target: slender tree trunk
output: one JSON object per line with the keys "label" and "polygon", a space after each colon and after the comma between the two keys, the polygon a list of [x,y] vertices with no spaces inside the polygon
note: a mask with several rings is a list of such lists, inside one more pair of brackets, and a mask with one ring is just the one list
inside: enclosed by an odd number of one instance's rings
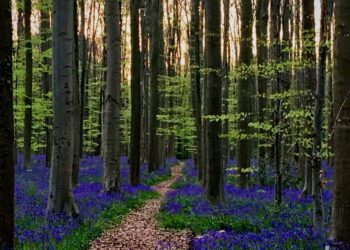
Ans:
{"label": "slender tree trunk", "polygon": [[[41,0],[40,3],[41,8],[40,11],[40,16],[41,20],[40,25],[40,34],[42,42],[41,43],[41,53],[45,54],[44,53],[51,48],[51,44],[50,37],[51,39],[50,22],[50,17],[49,13],[50,9],[49,1],[45,0]],[[48,94],[52,89],[51,61],[49,57],[44,57],[42,63],[43,65],[41,77],[41,81],[42,89],[45,100],[48,100],[50,98]],[[45,162],[47,167],[50,167],[51,163],[52,153],[52,128],[51,130],[52,122],[52,118],[48,116],[45,119],[45,126],[46,142],[45,155],[46,159]]]}
{"label": "slender tree trunk", "polygon": [[143,117],[142,121],[143,123],[143,132],[142,136],[143,140],[142,151],[142,162],[145,163],[147,162],[149,156],[148,152],[149,152],[148,146],[149,146],[149,103],[150,98],[149,93],[149,34],[149,24],[150,0],[143,0],[143,8],[141,18],[141,26],[142,48],[142,70],[141,74],[143,97],[142,115]]}
{"label": "slender tree trunk", "polygon": [[80,131],[81,127],[80,122],[80,103],[79,80],[79,49],[78,26],[78,7],[77,0],[74,0],[74,41],[73,54],[74,52],[73,61],[73,81],[74,85],[73,88],[74,94],[73,92],[74,98],[74,150],[73,155],[72,178],[73,184],[75,187],[78,183],[80,158],[81,140],[80,142],[81,136],[81,132]]}
{"label": "slender tree trunk", "polygon": [[104,152],[104,170],[103,185],[105,192],[110,193],[119,191],[120,186],[119,163],[119,151],[120,147],[119,136],[120,97],[121,67],[121,35],[120,16],[121,14],[119,1],[111,0],[106,0],[105,4],[106,16],[107,38],[107,81],[105,97],[104,124],[103,146]]}
{"label": "slender tree trunk", "polygon": [[25,51],[26,64],[25,83],[25,96],[24,100],[25,106],[24,131],[24,160],[23,165],[24,169],[31,169],[31,148],[32,144],[31,140],[32,134],[32,92],[33,70],[32,45],[31,36],[31,0],[24,0],[25,27],[25,46],[26,50]]}
{"label": "slender tree trunk", "polygon": [[[252,97],[251,92],[253,84],[253,78],[252,72],[248,72],[239,79],[237,90],[238,103],[237,104],[237,112],[240,116],[237,124],[237,128],[240,134],[240,137],[237,142],[237,163],[239,175],[239,186],[242,188],[246,188],[248,184],[249,173],[245,171],[250,168],[250,164],[252,153],[252,143],[249,137],[250,135],[249,123],[251,118],[251,99]],[[240,49],[239,64],[242,66],[249,66],[252,62],[253,58],[252,47],[252,23],[253,21],[252,4],[251,0],[241,1],[241,34]]]}
{"label": "slender tree trunk", "polygon": [[[229,77],[230,65],[230,32],[229,34],[230,28],[230,0],[224,0],[223,4],[224,10],[224,23],[223,46],[223,84],[222,92],[223,112],[224,116],[228,115],[229,103],[229,91],[230,81]],[[225,119],[223,123],[222,132],[223,136],[224,136],[222,145],[223,147],[222,152],[223,164],[224,169],[227,163],[229,150],[229,140],[228,136],[229,130],[229,124],[228,119]]]}
{"label": "slender tree trunk", "polygon": [[85,100],[85,96],[86,72],[87,54],[87,50],[85,34],[85,0],[80,0],[80,6],[81,18],[80,23],[81,21],[80,28],[80,49],[79,51],[81,55],[81,67],[80,88],[80,156],[81,158],[83,153],[84,137],[84,124],[85,104],[86,106]]}
{"label": "slender tree trunk", "polygon": [[350,1],[344,0],[335,0],[335,50],[334,95],[334,113],[336,117],[335,121],[334,144],[335,155],[334,160],[334,179],[333,192],[332,215],[331,238],[335,241],[342,241],[346,247],[350,247],[350,215],[349,211],[350,205],[350,185],[349,181],[350,177],[350,148],[348,145],[350,138],[350,126],[349,122],[350,112],[350,103],[349,99],[350,93],[350,51],[349,47],[350,41]]}
{"label": "slender tree trunk", "polygon": [[130,0],[131,30],[131,90],[131,103],[132,107],[131,116],[131,147],[130,151],[131,173],[131,185],[138,185],[140,180],[140,156],[141,123],[141,93],[140,76],[141,70],[140,66],[141,60],[140,54],[139,35],[139,0]]}
{"label": "slender tree trunk", "polygon": [[203,157],[202,150],[202,114],[201,110],[202,106],[201,93],[201,80],[200,69],[201,65],[200,58],[200,17],[199,12],[200,4],[200,0],[191,0],[191,18],[190,41],[190,52],[191,74],[191,85],[192,103],[193,115],[195,119],[196,131],[196,150],[195,163],[199,171],[199,180],[202,180],[203,171],[202,158]]}
{"label": "slender tree trunk", "polygon": [[52,165],[50,169],[50,179],[48,205],[48,213],[64,213],[68,216],[77,216],[79,212],[73,198],[72,187],[72,170],[74,142],[74,95],[73,97],[74,81],[73,71],[74,65],[74,53],[71,52],[74,48],[74,19],[73,14],[74,4],[73,0],[68,0],[64,2],[60,0],[53,0],[53,56],[52,60],[53,70],[53,105],[54,117],[53,150]]}
{"label": "slender tree trunk", "polygon": [[161,162],[159,153],[160,151],[159,139],[157,134],[157,130],[159,126],[159,123],[157,119],[157,115],[159,111],[160,97],[159,88],[158,90],[159,82],[160,68],[161,58],[160,51],[161,47],[160,42],[160,32],[161,26],[159,22],[160,18],[160,6],[163,6],[160,2],[161,0],[151,0],[151,31],[151,49],[150,68],[151,72],[150,81],[151,86],[150,87],[151,94],[150,107],[150,133],[149,156],[148,162],[149,171],[151,172],[159,168]]}
{"label": "slender tree trunk", "polygon": [[[209,69],[207,75],[208,92],[207,113],[206,115],[215,116],[220,116],[222,112],[221,101],[222,91],[221,68],[222,70],[221,53],[221,37],[220,33],[221,11],[221,5],[220,0],[204,0],[205,12],[206,31],[205,35],[206,51],[206,67]],[[224,201],[223,186],[223,173],[221,153],[222,146],[220,137],[221,129],[221,121],[211,121],[208,122],[207,134],[208,142],[207,140],[208,148],[208,171],[206,175],[207,180],[206,191],[206,196],[211,203],[220,203]]]}
{"label": "slender tree trunk", "polygon": [[[274,101],[274,127],[278,130],[275,132],[274,145],[274,162],[276,175],[275,184],[275,202],[280,206],[282,199],[282,180],[281,167],[282,163],[281,156],[281,147],[282,135],[279,129],[280,124],[281,120],[281,100],[278,96]],[[271,4],[272,12],[272,20],[274,20],[272,25],[273,47],[272,58],[276,60],[278,64],[282,58],[281,49],[280,37],[281,21],[280,6],[281,8],[281,0],[272,0]],[[283,88],[281,78],[281,73],[277,72],[275,81],[273,89],[274,93],[278,94],[282,94]]]}
{"label": "slender tree trunk", "polygon": [[[304,107],[311,108],[314,103],[313,96],[316,91],[317,82],[316,73],[316,62],[315,39],[315,28],[314,5],[314,1],[303,0],[303,54],[302,56],[305,67],[304,72],[304,80],[306,85],[306,89],[310,95],[307,99]],[[305,154],[306,152],[307,162],[305,172],[304,189],[303,187],[302,195],[312,194],[312,161],[311,157],[312,153],[312,146],[306,145]],[[311,128],[313,122],[310,117],[306,122],[306,129]],[[313,139],[312,133],[311,131],[304,135],[311,139]]]}
{"label": "slender tree trunk", "polygon": [[14,126],[13,103],[13,92],[12,69],[12,52],[13,48],[12,31],[11,0],[0,0],[0,19],[2,23],[0,31],[0,105],[0,159],[0,249],[12,249],[14,246],[14,164]]}
{"label": "slender tree trunk", "polygon": [[[268,15],[269,7],[269,0],[258,0],[257,5],[257,20],[256,24],[257,44],[257,62],[259,68],[264,66],[268,59],[268,39],[267,35],[269,14]],[[267,101],[266,97],[268,85],[268,78],[259,72],[258,78],[258,111],[259,123],[262,124],[266,121],[267,116],[266,115]],[[260,138],[260,136],[264,131],[259,130],[259,152],[258,158],[259,176],[259,181],[261,185],[265,185],[266,179],[266,148],[261,144],[265,144],[264,140]]]}

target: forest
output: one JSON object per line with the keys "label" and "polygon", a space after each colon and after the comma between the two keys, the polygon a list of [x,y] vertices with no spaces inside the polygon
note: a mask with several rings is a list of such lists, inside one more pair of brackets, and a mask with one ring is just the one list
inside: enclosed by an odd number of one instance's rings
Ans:
{"label": "forest", "polygon": [[65,249],[140,249],[289,250],[350,250],[350,92],[350,0],[0,0],[0,250]]}

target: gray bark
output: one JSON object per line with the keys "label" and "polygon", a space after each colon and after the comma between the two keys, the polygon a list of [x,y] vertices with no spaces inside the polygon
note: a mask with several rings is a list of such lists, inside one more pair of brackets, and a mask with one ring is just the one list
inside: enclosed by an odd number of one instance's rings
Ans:
{"label": "gray bark", "polygon": [[74,83],[73,72],[74,64],[73,51],[74,47],[73,8],[73,0],[68,0],[64,2],[60,0],[53,0],[53,55],[52,59],[53,71],[53,112],[54,116],[53,143],[53,152],[52,165],[50,169],[50,178],[48,204],[47,209],[48,213],[55,213],[62,212],[69,216],[77,216],[79,212],[73,198],[72,187],[72,170],[74,142],[74,98],[73,93]]}
{"label": "gray bark", "polygon": [[120,6],[119,1],[111,0],[106,0],[105,4],[106,14],[107,40],[107,82],[105,94],[104,115],[103,143],[104,157],[104,170],[103,185],[105,192],[118,192],[120,187],[119,164],[119,151],[120,147],[119,134],[120,99],[121,66],[121,37],[120,14]]}

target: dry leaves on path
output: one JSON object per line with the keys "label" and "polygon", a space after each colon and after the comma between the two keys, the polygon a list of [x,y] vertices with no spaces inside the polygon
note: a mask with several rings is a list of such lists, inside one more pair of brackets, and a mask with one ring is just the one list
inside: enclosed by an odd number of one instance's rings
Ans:
{"label": "dry leaves on path", "polygon": [[92,242],[90,250],[100,249],[117,250],[131,249],[134,250],[166,249],[177,250],[185,250],[189,249],[189,244],[191,237],[191,233],[187,231],[181,231],[167,230],[160,228],[155,217],[159,210],[163,199],[171,184],[181,175],[183,164],[180,164],[172,168],[172,176],[170,180],[165,181],[153,188],[161,194],[162,198],[150,200],[141,208],[133,211],[127,215],[117,227],[107,231],[99,238]]}

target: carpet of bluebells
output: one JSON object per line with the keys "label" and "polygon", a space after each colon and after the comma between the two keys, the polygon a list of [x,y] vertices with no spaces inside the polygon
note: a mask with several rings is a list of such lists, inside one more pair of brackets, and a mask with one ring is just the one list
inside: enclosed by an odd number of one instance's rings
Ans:
{"label": "carpet of bluebells", "polygon": [[[101,157],[85,157],[81,162],[79,181],[80,184],[73,190],[75,200],[79,208],[80,215],[77,219],[68,218],[63,215],[54,215],[46,216],[46,207],[47,205],[49,169],[45,167],[45,156],[42,155],[38,156],[34,156],[32,160],[32,171],[25,171],[21,168],[24,157],[19,157],[16,167],[15,198],[16,205],[15,210],[15,233],[17,246],[21,246],[35,244],[40,244],[40,248],[47,249],[52,248],[53,245],[61,241],[75,230],[79,228],[81,224],[87,221],[92,221],[107,208],[116,203],[122,203],[131,197],[135,197],[142,192],[151,191],[151,188],[145,184],[133,187],[128,184],[129,168],[127,157],[121,157],[121,193],[117,194],[104,194],[102,191],[101,179],[103,174],[103,163]],[[150,175],[147,171],[147,165],[141,166],[141,178],[143,183],[147,183],[151,180],[166,176],[170,176],[170,167],[164,167]],[[176,159],[167,159],[167,166],[175,164]]]}
{"label": "carpet of bluebells", "polygon": [[[247,190],[240,189],[231,183],[224,186],[225,200],[224,205],[213,206],[205,199],[204,190],[196,181],[197,173],[192,161],[188,160],[186,164],[183,176],[174,184],[175,190],[168,193],[161,209],[160,222],[167,227],[172,227],[180,229],[187,228],[191,229],[196,235],[191,244],[193,249],[301,249],[324,249],[329,234],[328,225],[324,231],[315,232],[312,227],[312,197],[300,198],[300,191],[297,187],[291,188],[292,184],[283,190],[283,203],[279,208],[274,205],[274,189],[270,186],[253,186]],[[329,218],[331,194],[328,190],[322,194],[326,216]],[[229,168],[226,172],[226,181],[237,173]]]}

